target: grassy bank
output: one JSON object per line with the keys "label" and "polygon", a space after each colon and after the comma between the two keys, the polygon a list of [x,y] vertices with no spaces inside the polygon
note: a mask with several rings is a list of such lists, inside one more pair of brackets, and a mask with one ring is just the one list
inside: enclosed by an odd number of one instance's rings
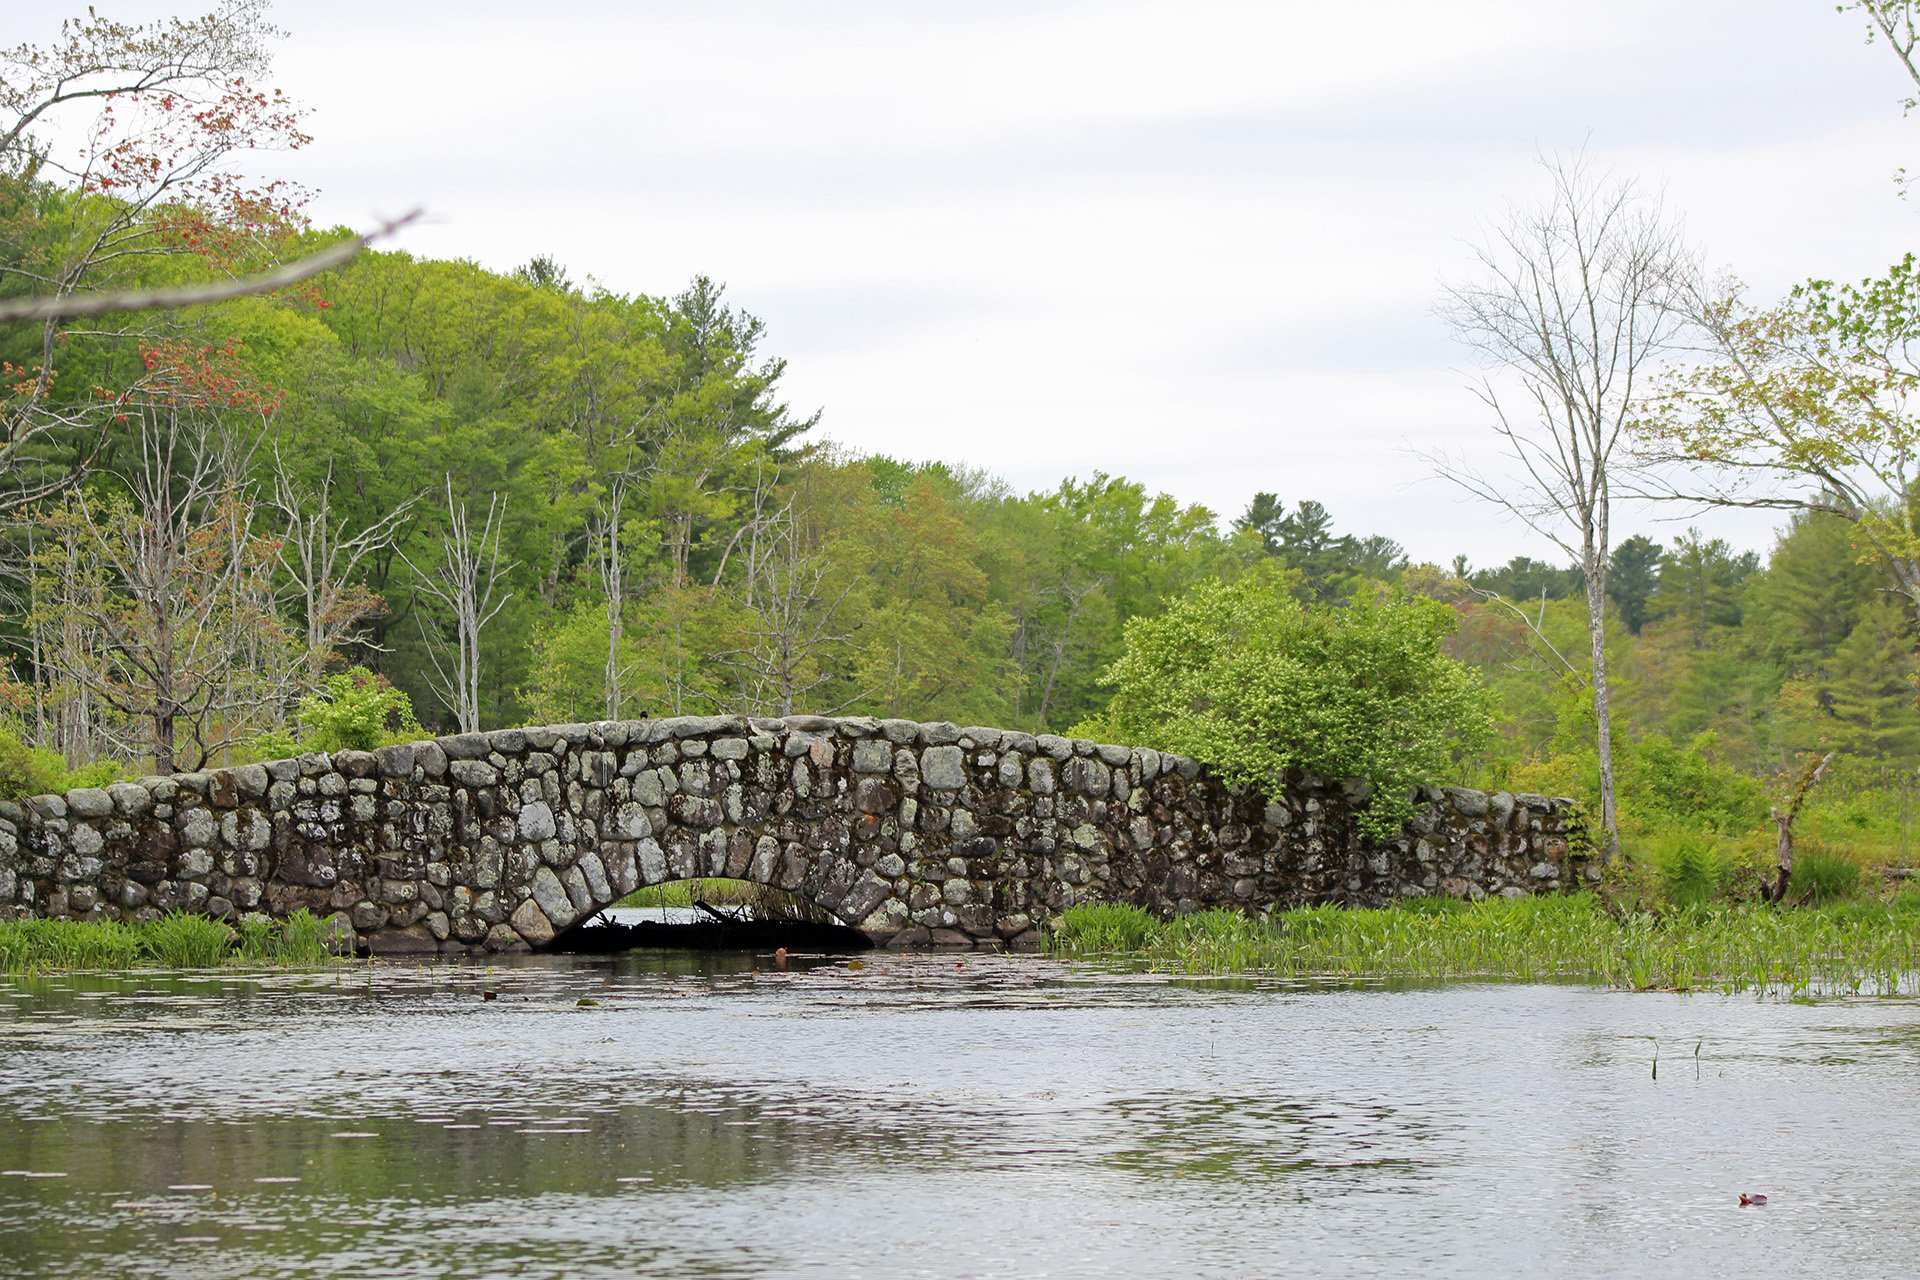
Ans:
{"label": "grassy bank", "polygon": [[1057,955],[1137,955],[1163,971],[1193,974],[1267,974],[1294,978],[1576,980],[1629,989],[1709,990],[1787,995],[1844,994],[1920,994],[1920,893],[1885,903],[1851,902],[1786,910],[1762,906],[1718,905],[1657,913],[1611,910],[1593,895],[1465,902],[1428,899],[1383,909],[1308,907],[1257,919],[1218,909],[1163,922],[1138,908],[1116,904],[1072,908],[1056,922],[1048,944]]}
{"label": "grassy bank", "polygon": [[260,918],[244,920],[236,928],[208,917],[176,912],[157,920],[135,924],[47,919],[0,921],[0,972],[14,973],[65,970],[118,970],[140,968],[206,969],[229,965],[317,967],[334,959],[324,923],[303,910],[284,922]]}

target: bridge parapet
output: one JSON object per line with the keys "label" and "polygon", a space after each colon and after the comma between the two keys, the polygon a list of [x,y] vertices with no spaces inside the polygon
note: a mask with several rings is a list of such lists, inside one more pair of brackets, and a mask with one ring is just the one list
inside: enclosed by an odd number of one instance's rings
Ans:
{"label": "bridge parapet", "polygon": [[1303,777],[1274,797],[1226,785],[1190,759],[1061,737],[895,719],[698,717],[511,729],[128,782],[0,806],[0,914],[137,919],[180,908],[221,916],[313,910],[375,952],[536,948],[638,887],[703,876],[727,876],[789,890],[888,946],[1033,947],[1046,920],[1082,900],[1130,901],[1164,912],[1342,902],[1371,905],[1416,895],[1477,896],[1563,890],[1584,873],[1585,836],[1572,801],[1450,788],[1423,789],[1415,816],[1393,841],[1365,839],[1354,825],[1365,789]]}

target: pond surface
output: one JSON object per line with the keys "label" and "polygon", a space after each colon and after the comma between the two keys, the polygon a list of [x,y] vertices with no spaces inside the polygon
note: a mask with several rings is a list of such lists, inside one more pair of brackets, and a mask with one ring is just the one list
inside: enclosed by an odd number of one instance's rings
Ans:
{"label": "pond surface", "polygon": [[[534,958],[510,966],[386,965],[322,975],[72,977],[0,984],[0,1274],[31,1277],[1062,1276],[1491,1275],[1911,1275],[1920,1256],[1920,1004],[1612,994],[1579,987],[1470,985],[1400,991],[1181,981],[1036,958],[870,955],[772,969],[764,957],[641,954]],[[1767,1194],[1765,1208],[1739,1208],[1741,1192]]]}

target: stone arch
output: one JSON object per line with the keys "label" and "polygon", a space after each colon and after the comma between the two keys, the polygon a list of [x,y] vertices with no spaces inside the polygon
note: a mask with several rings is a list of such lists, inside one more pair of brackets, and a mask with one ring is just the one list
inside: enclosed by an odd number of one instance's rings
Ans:
{"label": "stone arch", "polygon": [[1570,801],[1432,788],[1400,837],[1379,843],[1360,837],[1354,819],[1363,790],[1304,777],[1272,797],[1225,785],[1189,759],[1063,737],[895,719],[725,716],[509,729],[88,788],[0,807],[0,913],[135,919],[179,908],[225,916],[312,910],[374,952],[535,948],[639,886],[698,876],[726,876],[782,887],[860,930],[879,946],[1032,947],[1045,920],[1081,900],[1122,900],[1173,913],[1216,905],[1251,908],[1315,901],[1378,902],[1413,894],[1519,893],[1567,887],[1583,869],[1580,820]]}

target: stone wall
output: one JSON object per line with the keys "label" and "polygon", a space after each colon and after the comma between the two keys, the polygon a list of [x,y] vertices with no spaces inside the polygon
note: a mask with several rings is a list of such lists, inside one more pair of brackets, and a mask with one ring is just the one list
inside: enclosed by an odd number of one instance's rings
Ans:
{"label": "stone wall", "polygon": [[1121,899],[1166,912],[1326,902],[1377,904],[1407,895],[1511,895],[1568,888],[1583,871],[1586,842],[1571,801],[1431,788],[1399,839],[1374,843],[1355,832],[1362,790],[1304,778],[1277,797],[1227,787],[1190,760],[1068,738],[892,720],[710,717],[505,730],[130,782],[0,806],[0,914],[137,919],[180,908],[221,916],[313,910],[375,952],[535,948],[637,887],[703,875],[737,877],[791,891],[890,946],[1033,946],[1042,922],[1075,902]]}

